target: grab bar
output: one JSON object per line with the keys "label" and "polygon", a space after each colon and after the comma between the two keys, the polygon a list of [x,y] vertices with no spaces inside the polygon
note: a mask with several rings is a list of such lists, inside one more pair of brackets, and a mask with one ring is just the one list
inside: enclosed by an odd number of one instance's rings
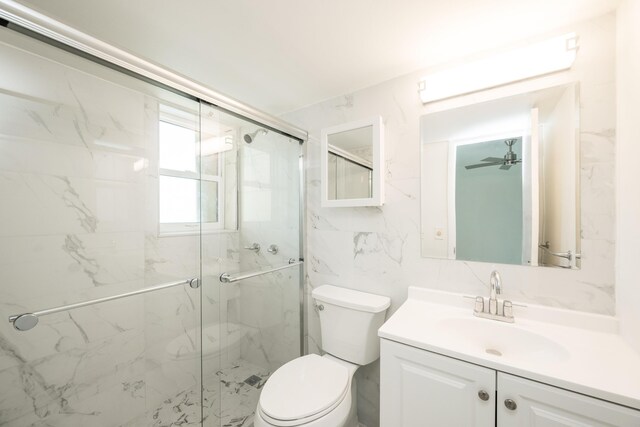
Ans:
{"label": "grab bar", "polygon": [[199,287],[199,281],[196,277],[179,281],[166,283],[165,284],[144,288],[138,290],[120,294],[86,301],[32,312],[9,316],[9,322],[12,323],[15,329],[21,331],[26,331],[31,329],[37,325],[40,316],[47,315],[69,310],[87,306],[128,297],[187,284],[194,289]]}
{"label": "grab bar", "polygon": [[242,280],[266,274],[285,269],[299,265],[303,264],[303,260],[296,261],[294,258],[290,258],[288,264],[283,266],[278,267],[267,270],[262,270],[251,272],[236,276],[232,276],[228,273],[222,273],[219,278],[220,282],[225,283],[231,283]]}

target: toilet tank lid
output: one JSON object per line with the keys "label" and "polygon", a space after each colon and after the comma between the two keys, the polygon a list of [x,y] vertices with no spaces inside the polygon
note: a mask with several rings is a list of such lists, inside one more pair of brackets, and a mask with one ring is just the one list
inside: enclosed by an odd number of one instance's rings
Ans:
{"label": "toilet tank lid", "polygon": [[378,313],[387,309],[390,305],[390,298],[387,297],[330,285],[323,285],[312,290],[312,295],[315,300],[332,304],[356,310],[374,313]]}

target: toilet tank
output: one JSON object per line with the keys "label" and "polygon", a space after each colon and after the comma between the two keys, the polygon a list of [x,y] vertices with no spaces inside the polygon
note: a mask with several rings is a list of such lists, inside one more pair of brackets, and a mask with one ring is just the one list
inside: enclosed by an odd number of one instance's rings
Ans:
{"label": "toilet tank", "polygon": [[331,355],[358,365],[366,365],[378,359],[380,350],[377,332],[385,320],[386,312],[390,304],[390,298],[372,294],[329,285],[323,285],[313,290],[312,294],[319,312],[323,350]]}

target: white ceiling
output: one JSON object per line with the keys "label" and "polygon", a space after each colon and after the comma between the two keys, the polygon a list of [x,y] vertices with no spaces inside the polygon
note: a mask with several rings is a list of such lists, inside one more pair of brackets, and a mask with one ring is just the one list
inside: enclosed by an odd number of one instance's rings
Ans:
{"label": "white ceiling", "polygon": [[81,30],[188,76],[232,97],[273,114],[289,111],[381,82],[397,76],[450,61],[479,51],[493,49],[611,11],[618,5],[617,0],[269,0],[22,0],[20,1]]}

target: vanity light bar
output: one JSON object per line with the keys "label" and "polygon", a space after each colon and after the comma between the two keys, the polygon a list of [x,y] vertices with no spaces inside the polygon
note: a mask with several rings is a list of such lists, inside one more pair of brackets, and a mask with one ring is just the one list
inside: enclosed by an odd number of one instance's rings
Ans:
{"label": "vanity light bar", "polygon": [[470,93],[538,76],[569,69],[575,60],[578,48],[576,33],[570,33],[521,48],[467,63],[427,75],[419,83],[419,91],[422,102],[427,103]]}

